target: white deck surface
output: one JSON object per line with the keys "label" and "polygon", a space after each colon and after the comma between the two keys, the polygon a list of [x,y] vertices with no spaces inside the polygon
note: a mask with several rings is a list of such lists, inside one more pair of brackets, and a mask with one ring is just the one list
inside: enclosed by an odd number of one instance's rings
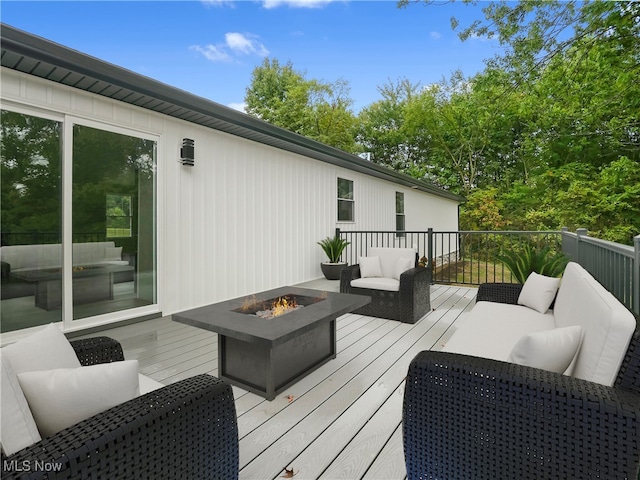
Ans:
{"label": "white deck surface", "polygon": [[[432,311],[415,325],[352,314],[338,318],[338,356],[289,388],[285,393],[271,402],[234,386],[240,441],[240,479],[276,479],[282,477],[285,467],[294,469],[296,479],[379,479],[390,480],[406,478],[403,455],[401,422],[404,381],[410,361],[419,351],[439,348],[459,315],[473,306],[477,289],[434,285],[431,289]],[[216,334],[171,321],[170,316],[112,329],[99,333],[121,341],[126,359],[139,359],[141,373],[167,384],[201,373],[217,374],[217,338]],[[329,290],[337,290],[337,282],[317,281],[299,286]]]}

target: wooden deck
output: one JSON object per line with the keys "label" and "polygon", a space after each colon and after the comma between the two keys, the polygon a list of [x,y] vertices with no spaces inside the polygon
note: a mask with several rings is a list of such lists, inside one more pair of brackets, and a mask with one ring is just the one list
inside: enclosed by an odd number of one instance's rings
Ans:
{"label": "wooden deck", "polygon": [[[432,290],[432,311],[415,325],[351,314],[338,318],[338,356],[293,386],[283,395],[270,402],[234,386],[240,441],[240,479],[277,479],[283,475],[285,467],[294,469],[296,479],[380,479],[389,480],[406,478],[403,455],[401,418],[404,381],[410,361],[419,351],[439,348],[459,315],[472,307],[477,290],[473,288],[433,285]],[[101,333],[121,341],[126,359],[139,359],[141,372],[163,383],[167,384],[201,373],[217,374],[217,334],[173,322],[169,316],[158,319],[111,329]]]}

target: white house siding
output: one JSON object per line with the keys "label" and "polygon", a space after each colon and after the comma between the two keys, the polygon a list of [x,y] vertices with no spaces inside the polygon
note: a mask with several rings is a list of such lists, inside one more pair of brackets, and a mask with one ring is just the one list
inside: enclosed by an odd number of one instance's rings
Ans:
{"label": "white house siding", "polygon": [[[405,192],[406,230],[457,230],[458,202],[415,190],[360,173],[136,107],[3,68],[1,89],[3,108],[21,105],[45,112],[71,115],[158,136],[158,301],[161,311],[166,314],[246,294],[321,277],[320,262],[324,260],[324,254],[316,242],[334,233],[336,227],[346,230],[395,230],[395,191]],[[337,222],[337,177],[354,180],[355,221],[351,223]],[[195,139],[195,167],[186,167],[177,162],[182,138]]]}

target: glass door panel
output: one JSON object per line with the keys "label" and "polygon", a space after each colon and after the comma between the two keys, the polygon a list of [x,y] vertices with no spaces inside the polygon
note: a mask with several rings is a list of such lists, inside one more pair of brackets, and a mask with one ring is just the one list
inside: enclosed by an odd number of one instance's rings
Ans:
{"label": "glass door panel", "polygon": [[156,143],[150,140],[79,125],[73,125],[72,256],[73,320],[156,303],[155,206],[155,159]]}
{"label": "glass door panel", "polygon": [[19,330],[62,320],[62,271],[61,168],[62,164],[61,143],[61,122],[4,110],[1,114],[0,172],[1,192],[1,246],[0,250],[1,270],[1,322],[1,332]]}

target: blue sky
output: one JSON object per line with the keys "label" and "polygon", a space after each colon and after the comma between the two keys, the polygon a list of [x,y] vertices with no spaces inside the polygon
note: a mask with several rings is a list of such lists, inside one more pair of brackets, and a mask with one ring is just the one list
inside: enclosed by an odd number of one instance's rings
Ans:
{"label": "blue sky", "polygon": [[342,77],[350,84],[354,113],[381,98],[376,87],[403,78],[424,85],[439,81],[458,68],[469,76],[484,69],[484,60],[501,52],[496,42],[475,38],[462,43],[450,27],[450,17],[455,16],[465,25],[483,17],[480,6],[468,6],[459,2],[428,6],[417,4],[398,10],[395,1],[272,0],[252,1],[77,1],[63,2],[10,1],[2,0],[0,17],[2,22],[219,103],[237,108],[241,105],[254,68],[267,56],[283,63],[291,61],[295,69],[304,72],[306,77],[332,82]]}

